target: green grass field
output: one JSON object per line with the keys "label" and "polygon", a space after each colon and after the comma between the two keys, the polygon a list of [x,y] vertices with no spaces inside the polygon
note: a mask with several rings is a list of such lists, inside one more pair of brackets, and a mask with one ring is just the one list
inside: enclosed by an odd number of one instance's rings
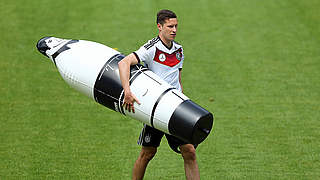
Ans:
{"label": "green grass field", "polygon": [[[213,0],[160,1],[126,0],[67,0],[63,1],[35,0],[0,0],[0,128],[0,179],[58,179],[130,179],[132,167],[140,150],[136,142],[142,127],[141,123],[114,112],[98,104],[69,87],[63,80],[52,62],[38,52],[34,46],[40,38],[45,36],[96,41],[118,49],[125,54],[132,52],[157,34],[155,23],[155,14],[159,9],[168,8],[176,12],[179,20],[179,32],[176,40],[184,45],[185,59],[183,75],[184,94],[216,115],[214,131],[196,150],[202,179],[207,180],[247,179],[258,180],[311,180],[320,179],[320,53],[320,1],[316,0]],[[185,179],[182,157],[171,151],[164,139],[156,156],[147,169],[145,179]]]}

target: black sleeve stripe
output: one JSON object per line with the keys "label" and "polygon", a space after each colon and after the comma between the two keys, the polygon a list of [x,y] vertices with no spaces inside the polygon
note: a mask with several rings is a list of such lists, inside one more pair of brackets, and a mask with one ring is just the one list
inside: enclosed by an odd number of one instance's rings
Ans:
{"label": "black sleeve stripe", "polygon": [[182,68],[179,68],[179,71],[182,71]]}
{"label": "black sleeve stripe", "polygon": [[133,53],[137,59],[138,61],[139,64],[141,61],[139,57],[136,53],[137,52],[133,52]]}
{"label": "black sleeve stripe", "polygon": [[158,36],[156,37],[151,40],[146,44],[144,46],[146,49],[147,50],[154,46],[160,39],[160,37]]}

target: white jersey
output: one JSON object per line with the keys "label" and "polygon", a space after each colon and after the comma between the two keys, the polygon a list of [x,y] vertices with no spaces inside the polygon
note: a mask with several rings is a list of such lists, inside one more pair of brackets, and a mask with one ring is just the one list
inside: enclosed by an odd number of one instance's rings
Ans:
{"label": "white jersey", "polygon": [[147,67],[156,74],[163,79],[168,83],[176,88],[180,91],[182,90],[179,80],[179,69],[182,69],[183,62],[184,58],[182,46],[179,44],[173,41],[171,48],[168,48],[162,41],[159,36],[149,41],[142,46],[136,51],[134,53],[139,61],[143,61],[146,67]]}

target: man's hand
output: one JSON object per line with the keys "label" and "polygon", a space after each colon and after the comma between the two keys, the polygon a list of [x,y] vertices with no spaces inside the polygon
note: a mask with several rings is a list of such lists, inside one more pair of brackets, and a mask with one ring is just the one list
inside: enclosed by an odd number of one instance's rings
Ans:
{"label": "man's hand", "polygon": [[126,108],[125,109],[131,112],[135,113],[134,106],[134,102],[140,103],[136,97],[131,93],[130,88],[129,80],[130,76],[130,66],[137,64],[138,64],[138,60],[134,54],[132,53],[131,53],[120,61],[118,64],[119,68],[120,79],[124,90],[124,100],[122,105]]}
{"label": "man's hand", "polygon": [[135,113],[134,104],[134,102],[138,103],[140,106],[140,103],[133,93],[129,92],[125,92],[123,104],[124,108],[130,112],[133,111],[131,112]]}

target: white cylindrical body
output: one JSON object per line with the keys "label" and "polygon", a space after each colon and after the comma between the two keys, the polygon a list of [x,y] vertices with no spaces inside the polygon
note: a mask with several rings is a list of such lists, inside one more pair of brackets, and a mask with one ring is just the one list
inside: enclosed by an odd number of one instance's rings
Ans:
{"label": "white cylindrical body", "polygon": [[163,80],[150,71],[146,71],[140,74],[132,83],[130,87],[133,94],[135,94],[141,103],[140,105],[135,102],[134,106],[136,110],[135,113],[124,112],[134,118],[139,119],[145,123],[169,134],[168,124],[172,114],[178,105],[189,98],[168,84]]}
{"label": "white cylindrical body", "polygon": [[40,40],[37,45],[39,51],[50,58],[55,64],[64,80],[75,89],[93,99],[97,102],[109,108],[131,117],[162,131],[169,134],[172,134],[188,142],[196,144],[202,142],[207,136],[212,128],[213,120],[212,114],[189,100],[189,98],[174,88],[148,69],[140,64],[131,66],[130,75],[130,86],[131,90],[139,100],[141,104],[134,103],[135,113],[126,111],[122,105],[124,96],[119,74],[118,62],[125,57],[117,51],[104,45],[90,41],[80,40],[68,40],[51,37],[47,37]]}
{"label": "white cylindrical body", "polygon": [[94,99],[93,88],[98,75],[105,63],[113,56],[120,53],[113,49],[98,43],[84,40],[80,40],[75,43],[71,43],[67,45],[70,49],[65,51],[55,58],[55,63],[61,75],[66,82],[74,88],[79,91],[91,98]]}

